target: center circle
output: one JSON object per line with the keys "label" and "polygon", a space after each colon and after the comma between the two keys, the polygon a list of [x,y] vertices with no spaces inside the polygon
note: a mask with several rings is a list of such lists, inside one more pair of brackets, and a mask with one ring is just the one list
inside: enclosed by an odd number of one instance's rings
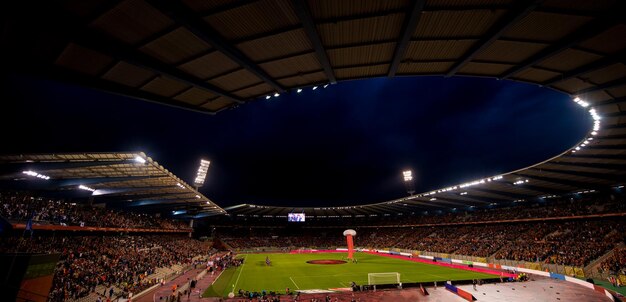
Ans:
{"label": "center circle", "polygon": [[306,263],[313,264],[331,265],[340,264],[344,264],[347,262],[342,260],[336,260],[322,259],[320,260],[312,260],[306,261]]}

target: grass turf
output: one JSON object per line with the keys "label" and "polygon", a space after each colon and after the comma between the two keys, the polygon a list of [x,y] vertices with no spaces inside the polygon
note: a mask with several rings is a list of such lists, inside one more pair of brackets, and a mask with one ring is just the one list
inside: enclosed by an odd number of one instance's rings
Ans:
{"label": "grass turf", "polygon": [[[264,290],[284,293],[287,287],[293,290],[341,288],[349,287],[350,282],[354,281],[358,284],[368,284],[368,273],[374,273],[397,272],[401,274],[401,282],[406,283],[458,280],[485,279],[497,277],[493,275],[409,261],[364,253],[356,253],[357,264],[350,263],[335,265],[327,265],[309,264],[305,261],[322,259],[341,260],[345,253],[320,253],[318,254],[255,254],[239,255],[245,259],[241,267],[227,269],[213,285],[206,290],[203,296],[207,297],[212,296],[225,297],[234,288],[235,292],[241,289],[260,292]],[[266,255],[271,259],[271,267],[265,264]]]}
{"label": "grass turf", "polygon": [[610,282],[606,281],[607,280],[594,279],[594,283],[597,285],[599,285],[604,287],[607,289],[612,290],[619,293],[623,295],[626,295],[626,287],[613,287]]}

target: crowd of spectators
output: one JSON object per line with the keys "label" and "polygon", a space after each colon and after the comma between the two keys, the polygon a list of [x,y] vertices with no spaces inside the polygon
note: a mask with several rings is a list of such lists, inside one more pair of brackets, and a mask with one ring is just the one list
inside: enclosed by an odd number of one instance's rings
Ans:
{"label": "crowd of spectators", "polygon": [[[497,223],[489,224],[452,226],[448,225],[417,227],[400,227],[356,228],[357,234],[354,245],[361,247],[386,248],[392,247],[402,249],[481,257],[577,266],[583,266],[607,252],[617,244],[626,240],[626,224],[619,220],[604,219],[606,220],[578,220],[568,221]],[[345,240],[341,234],[343,229],[301,229],[293,230],[260,228],[248,230],[243,234],[230,230],[222,231],[221,236],[230,246],[236,249],[267,247],[297,248],[326,247],[345,247]]]}
{"label": "crowd of spectators", "polygon": [[32,218],[33,223],[96,227],[141,228],[176,229],[189,229],[188,225],[181,221],[156,217],[151,215],[113,210],[100,207],[91,207],[86,205],[69,202],[62,200],[37,197],[24,193],[12,193],[0,192],[0,215],[12,221],[25,222]]}
{"label": "crowd of spectators", "polygon": [[605,272],[605,273],[626,275],[626,248],[621,248],[616,250],[615,250],[612,256],[606,259],[601,263],[599,268],[600,272]]}
{"label": "crowd of spectators", "polygon": [[[307,213],[306,222],[301,222],[302,225],[310,225],[341,226],[352,227],[356,225],[378,225],[383,226],[399,225],[406,226],[451,223],[455,224],[471,222],[503,221],[544,218],[567,217],[626,212],[626,198],[623,194],[611,196],[606,196],[599,193],[589,193],[575,197],[550,198],[533,201],[510,203],[503,205],[494,204],[494,205],[487,204],[483,207],[465,208],[459,208],[453,211],[437,210],[378,214],[371,216],[367,214],[348,217],[342,215],[317,217],[312,214]],[[215,224],[221,224],[266,226],[287,225],[287,218],[267,217],[232,216],[228,217],[216,217]],[[344,214],[349,214],[350,210],[337,210]]]}
{"label": "crowd of spectators", "polygon": [[338,246],[343,244],[343,238],[327,234],[326,231],[312,231],[300,230],[296,233],[286,233],[276,229],[256,229],[251,232],[249,230],[245,235],[237,230],[223,230],[222,235],[227,237],[226,241],[231,248],[238,249],[263,248],[267,247],[290,248],[329,248]]}
{"label": "crowd of spectators", "polygon": [[98,285],[103,285],[106,289],[114,287],[127,292],[136,293],[152,285],[156,284],[160,281],[149,277],[159,268],[190,264],[194,256],[202,255],[207,256],[212,252],[210,244],[183,236],[163,235],[152,235],[148,236],[36,236],[31,238],[11,237],[2,237],[0,241],[0,253],[12,253],[16,252],[60,254],[60,258],[55,270],[52,288],[50,292],[50,301],[63,301],[80,298],[88,295],[94,291]]}

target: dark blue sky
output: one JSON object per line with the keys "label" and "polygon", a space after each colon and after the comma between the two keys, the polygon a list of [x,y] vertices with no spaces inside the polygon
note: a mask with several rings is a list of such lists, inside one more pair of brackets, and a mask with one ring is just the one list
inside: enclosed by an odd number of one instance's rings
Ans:
{"label": "dark blue sky", "polygon": [[414,77],[389,79],[385,78],[343,82],[313,91],[309,88],[299,94],[293,92],[268,100],[263,99],[211,116],[135,100],[56,82],[21,76],[4,76],[2,85],[1,136],[3,153],[117,151],[143,151],[180,177],[191,183],[200,157],[212,160],[207,181],[201,191],[222,206],[246,203],[297,206],[347,205],[384,201],[406,195],[401,175],[403,169],[413,169],[417,193],[516,169],[544,160],[567,149],[583,137],[591,125],[588,115],[565,95],[533,85],[477,78]]}

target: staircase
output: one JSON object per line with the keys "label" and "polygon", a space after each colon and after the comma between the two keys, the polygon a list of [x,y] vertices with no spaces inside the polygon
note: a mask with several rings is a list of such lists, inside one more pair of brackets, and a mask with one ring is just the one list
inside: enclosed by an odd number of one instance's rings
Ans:
{"label": "staircase", "polygon": [[598,269],[603,261],[612,256],[616,250],[622,249],[626,246],[625,245],[624,243],[620,243],[620,244],[616,246],[608,252],[593,261],[588,265],[583,268],[584,272],[585,272],[585,276],[599,276],[599,278],[603,278],[598,271]]}

